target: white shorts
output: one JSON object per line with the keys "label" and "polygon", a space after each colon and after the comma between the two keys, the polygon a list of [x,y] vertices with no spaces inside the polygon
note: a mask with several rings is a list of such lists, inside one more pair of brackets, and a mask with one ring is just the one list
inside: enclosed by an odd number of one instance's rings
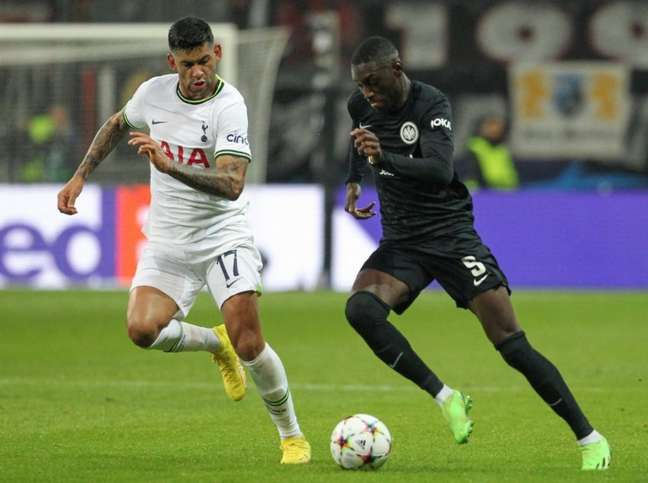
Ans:
{"label": "white shorts", "polygon": [[[210,258],[192,256],[191,251],[175,247],[162,246],[158,244],[148,243],[142,251],[138,263],[136,273],[132,281],[131,290],[140,286],[150,286],[158,289],[173,299],[180,309],[176,317],[182,319],[187,316],[201,289],[205,286],[220,309],[226,300],[236,294],[243,292],[254,291],[260,294],[262,290],[261,277],[262,262],[258,250],[252,245],[242,245],[222,253],[216,253]],[[196,257],[202,261],[195,262]]]}

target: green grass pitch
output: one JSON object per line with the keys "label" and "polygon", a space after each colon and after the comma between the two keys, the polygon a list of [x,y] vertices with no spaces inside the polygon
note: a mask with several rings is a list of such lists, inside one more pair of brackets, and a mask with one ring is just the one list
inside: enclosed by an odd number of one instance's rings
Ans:
{"label": "green grass pitch", "polygon": [[[644,293],[515,293],[513,299],[519,317],[532,343],[558,366],[593,424],[607,436],[613,448],[613,467],[605,474],[580,473],[580,456],[569,430],[537,397],[519,374],[508,368],[486,340],[476,320],[468,312],[455,309],[450,299],[439,291],[423,295],[403,317],[391,317],[421,355],[446,383],[473,395],[475,428],[470,444],[456,447],[432,399],[381,364],[350,329],[343,318],[345,294],[321,293],[265,294],[261,300],[264,334],[285,362],[301,425],[313,448],[313,463],[298,467],[281,467],[277,435],[253,386],[240,404],[226,400],[217,370],[205,353],[166,354],[141,350],[128,341],[123,323],[127,296],[125,292],[70,291],[66,292],[0,291],[0,481],[117,482],[173,481],[226,482],[399,482],[648,481],[648,296]],[[391,430],[394,441],[390,460],[377,472],[346,472],[335,466],[329,454],[328,437],[338,420],[357,411],[379,416]],[[221,319],[207,295],[202,295],[188,320],[212,326]]]}

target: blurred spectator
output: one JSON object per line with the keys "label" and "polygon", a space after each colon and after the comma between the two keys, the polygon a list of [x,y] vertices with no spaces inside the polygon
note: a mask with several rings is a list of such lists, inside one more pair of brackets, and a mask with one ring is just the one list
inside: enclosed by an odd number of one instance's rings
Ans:
{"label": "blurred spectator", "polygon": [[[291,36],[285,60],[289,63],[299,63],[308,62],[313,54],[313,33],[311,24],[313,17],[326,12],[334,13],[337,17],[339,33],[340,53],[342,57],[340,61],[345,67],[355,46],[365,35],[365,25],[366,21],[362,7],[352,0],[309,0],[302,2],[296,2],[292,0],[274,0],[273,5],[274,18],[273,23],[290,28]],[[377,15],[382,19],[382,10]]]}
{"label": "blurred spectator", "polygon": [[230,20],[234,22],[239,29],[246,29],[267,27],[270,21],[270,0],[228,0],[229,12]]}
{"label": "blurred spectator", "polygon": [[27,144],[26,142],[27,154],[19,176],[22,181],[28,182],[51,181],[65,181],[71,173],[70,163],[78,160],[73,159],[74,133],[67,109],[60,105],[52,105],[47,112],[33,116],[28,122],[26,132]]}
{"label": "blurred spectator", "polygon": [[500,115],[490,114],[480,118],[476,125],[475,134],[468,140],[466,156],[457,162],[457,170],[465,183],[470,189],[481,188],[504,190],[510,190],[517,189],[519,185],[518,173],[509,148],[506,141],[508,128],[506,120]]}

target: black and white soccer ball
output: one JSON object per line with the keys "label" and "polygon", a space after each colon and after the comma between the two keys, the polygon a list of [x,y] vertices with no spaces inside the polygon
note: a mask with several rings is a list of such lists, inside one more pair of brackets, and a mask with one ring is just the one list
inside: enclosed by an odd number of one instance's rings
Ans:
{"label": "black and white soccer ball", "polygon": [[331,435],[330,446],[332,457],[337,464],[344,469],[376,469],[382,466],[387,460],[391,452],[392,442],[391,434],[385,424],[375,417],[367,414],[355,414],[340,421],[335,427]]}

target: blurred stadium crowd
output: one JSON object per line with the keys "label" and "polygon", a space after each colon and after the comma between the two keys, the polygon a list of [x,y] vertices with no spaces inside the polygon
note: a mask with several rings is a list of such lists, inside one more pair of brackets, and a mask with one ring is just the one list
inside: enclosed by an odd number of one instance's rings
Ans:
{"label": "blurred stadium crowd", "polygon": [[[617,1],[526,1],[416,0],[381,1],[377,0],[185,0],[175,1],[7,0],[0,7],[0,23],[98,23],[168,23],[187,14],[199,15],[214,23],[234,23],[242,31],[283,26],[289,35],[272,88],[265,168],[256,181],[340,184],[344,180],[349,126],[345,100],[354,88],[349,75],[349,60],[354,47],[368,35],[383,35],[396,43],[411,77],[433,84],[447,93],[453,104],[457,169],[474,185],[500,189],[534,186],[603,190],[648,187],[648,5],[641,2]],[[0,120],[0,182],[60,182],[76,167],[96,128],[103,122],[100,109],[89,109],[98,93],[92,90],[93,65],[86,63],[73,70],[45,66],[36,74],[25,67],[1,65],[0,107],[15,114]],[[143,162],[133,171],[134,156],[124,145],[97,174],[97,182],[142,183],[148,178]],[[125,101],[139,81],[165,68],[158,57],[155,64],[124,64],[115,78],[119,104]],[[506,169],[489,169],[488,163],[504,163]],[[246,77],[245,69],[238,76],[240,82]],[[30,102],[15,101],[28,96]]]}

